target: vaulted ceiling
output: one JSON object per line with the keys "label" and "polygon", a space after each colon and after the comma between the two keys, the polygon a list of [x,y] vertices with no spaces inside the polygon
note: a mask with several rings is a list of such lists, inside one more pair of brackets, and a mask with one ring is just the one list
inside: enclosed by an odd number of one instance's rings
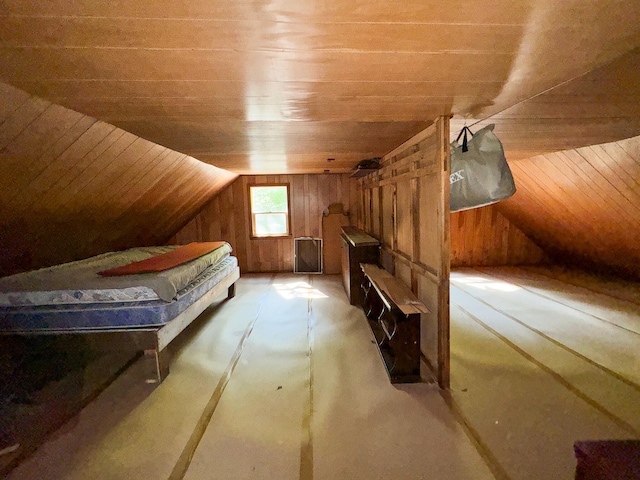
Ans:
{"label": "vaulted ceiling", "polygon": [[438,115],[453,115],[452,133],[466,122],[494,122],[509,158],[518,159],[555,151],[617,140],[640,134],[640,2],[625,0],[348,0],[323,1],[277,0],[195,0],[187,2],[114,0],[109,2],[5,0],[0,1],[0,79],[23,90],[114,125],[143,138],[235,173],[301,173],[350,171],[359,160],[381,156],[424,128]]}

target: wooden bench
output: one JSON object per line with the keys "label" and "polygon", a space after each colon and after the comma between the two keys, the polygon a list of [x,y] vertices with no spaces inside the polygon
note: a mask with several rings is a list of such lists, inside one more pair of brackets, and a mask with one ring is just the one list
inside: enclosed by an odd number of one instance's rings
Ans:
{"label": "wooden bench", "polygon": [[406,285],[386,271],[375,265],[362,263],[360,266],[364,275],[362,287],[364,291],[364,309],[375,337],[381,355],[392,383],[409,383],[421,381],[420,368],[420,314],[429,312],[428,308],[413,293]]}

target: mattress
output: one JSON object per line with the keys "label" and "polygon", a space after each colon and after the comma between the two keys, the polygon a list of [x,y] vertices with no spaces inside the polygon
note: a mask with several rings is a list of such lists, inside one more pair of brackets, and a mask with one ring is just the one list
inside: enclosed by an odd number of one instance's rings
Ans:
{"label": "mattress", "polygon": [[115,301],[74,302],[48,305],[22,305],[0,306],[0,332],[77,332],[95,330],[105,330],[121,328],[152,327],[162,326],[180,314],[228,275],[235,271],[238,265],[236,257],[226,256],[221,262],[208,267],[190,283],[179,290],[171,301],[167,302],[156,296],[152,298],[140,297],[134,301],[130,299]]}
{"label": "mattress", "polygon": [[176,297],[177,292],[181,290],[205,269],[230,255],[231,247],[226,241],[216,250],[176,267],[160,272],[128,275],[115,277],[105,277],[97,274],[101,271],[165,254],[178,248],[178,246],[141,247],[118,252],[110,252],[86,259],[2,278],[0,278],[0,306],[17,305],[34,305],[134,301],[158,299],[170,301]]}

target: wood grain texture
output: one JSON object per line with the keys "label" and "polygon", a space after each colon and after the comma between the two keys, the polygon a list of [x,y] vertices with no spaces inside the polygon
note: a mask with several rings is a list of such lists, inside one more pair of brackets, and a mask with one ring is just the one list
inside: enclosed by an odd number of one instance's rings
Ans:
{"label": "wood grain texture", "polygon": [[[393,308],[394,303],[401,311],[405,315],[424,313],[429,313],[428,309],[404,283],[385,270],[373,264],[361,264],[362,271],[371,281],[373,285],[380,293],[384,293],[381,297],[383,301],[389,309]],[[391,300],[392,304],[387,302]]]}
{"label": "wood grain texture", "polygon": [[240,174],[322,173],[332,157],[331,173],[347,172],[363,159],[382,156],[424,129],[434,117],[453,115],[458,122],[496,115],[497,130],[512,158],[525,158],[545,152],[626,138],[640,133],[638,46],[640,42],[640,3],[626,0],[591,0],[556,2],[533,0],[451,0],[445,4],[439,0],[336,0],[305,5],[295,0],[191,0],[187,4],[146,0],[108,2],[2,0],[0,4],[0,78],[35,95],[115,125],[133,134]]}
{"label": "wood grain texture", "polygon": [[[171,241],[182,244],[194,241],[226,240],[232,245],[243,272],[292,272],[294,267],[293,246],[293,237],[321,237],[323,212],[333,203],[342,203],[346,212],[355,212],[358,201],[357,190],[350,185],[355,182],[346,174],[310,175],[278,175],[242,176],[217,195],[189,222],[175,236]],[[249,208],[248,185],[263,183],[288,183],[290,187],[291,222],[292,236],[287,238],[251,238]]]}
{"label": "wood grain texture", "polygon": [[449,387],[449,266],[450,245],[449,232],[449,195],[448,191],[449,173],[449,118],[440,116],[434,124],[402,144],[383,157],[380,169],[358,180],[358,184],[363,192],[358,198],[371,202],[362,206],[363,215],[358,227],[367,229],[368,233],[382,241],[383,248],[381,254],[384,267],[416,295],[419,300],[425,304],[429,311],[421,316],[421,350],[436,371],[438,382],[444,389]]}
{"label": "wood grain texture", "polygon": [[339,274],[342,270],[342,248],[340,235],[343,226],[349,225],[349,217],[341,213],[331,213],[323,217],[322,221],[323,255],[323,273],[328,274]]}
{"label": "wood grain texture", "polygon": [[450,129],[449,119],[440,118],[435,124],[436,128],[436,135],[437,177],[439,181],[438,217],[437,228],[439,234],[440,252],[439,262],[438,303],[437,331],[438,345],[438,360],[437,376],[439,385],[443,388],[450,388],[450,263],[451,242],[450,233],[450,151],[449,143]]}
{"label": "wood grain texture", "polygon": [[547,259],[543,250],[538,246],[518,228],[499,212],[496,205],[452,213],[450,222],[451,240],[451,267],[482,266],[526,265],[540,264]]}
{"label": "wood grain texture", "polygon": [[144,245],[164,244],[213,195],[238,176],[124,131],[114,126],[32,96],[5,84],[0,84],[4,102],[0,108],[0,276],[79,259],[108,251]]}
{"label": "wood grain texture", "polygon": [[[633,49],[591,70],[582,71],[553,87],[544,88],[538,79],[531,79],[531,84],[539,84],[539,90],[531,93],[520,102],[505,106],[488,117],[471,115],[464,118],[453,119],[451,123],[453,141],[464,125],[474,125],[473,131],[489,124],[495,124],[495,132],[502,141],[508,160],[523,159],[552,152],[611,142],[640,135],[640,92],[638,88],[640,81],[640,49],[637,45]],[[501,97],[508,97],[510,92],[504,92]],[[515,86],[507,84],[507,90]]]}
{"label": "wood grain texture", "polygon": [[514,197],[497,205],[499,211],[559,262],[576,264],[582,267],[612,271],[640,278],[640,136],[625,140],[538,156],[524,160],[512,162],[511,166],[518,190]]}

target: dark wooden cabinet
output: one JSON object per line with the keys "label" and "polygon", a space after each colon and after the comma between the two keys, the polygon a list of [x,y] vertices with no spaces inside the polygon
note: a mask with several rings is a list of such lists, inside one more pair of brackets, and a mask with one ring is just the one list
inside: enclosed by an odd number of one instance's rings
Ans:
{"label": "dark wooden cabinet", "polygon": [[360,267],[360,263],[368,263],[377,264],[379,261],[379,241],[353,226],[344,226],[341,233],[342,267],[343,282],[347,296],[351,304],[362,306],[364,299],[364,294],[361,286],[363,278],[363,273]]}

